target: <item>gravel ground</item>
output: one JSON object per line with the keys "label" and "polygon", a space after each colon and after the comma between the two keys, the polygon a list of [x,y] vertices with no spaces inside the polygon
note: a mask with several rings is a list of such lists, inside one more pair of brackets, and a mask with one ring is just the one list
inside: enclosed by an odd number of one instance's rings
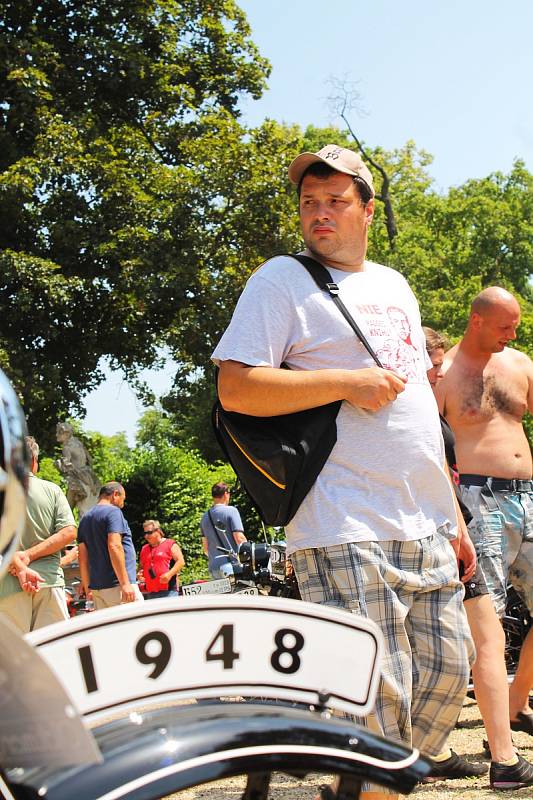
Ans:
{"label": "gravel ground", "polygon": [[[495,800],[499,797],[513,798],[513,800],[532,800],[533,792],[530,787],[512,792],[491,791],[488,784],[488,774],[477,779],[446,781],[417,787],[411,795],[415,800]],[[484,735],[484,730],[476,703],[467,698],[462,711],[458,725],[450,737],[450,746],[459,754],[472,761],[485,761],[482,742]],[[313,800],[320,784],[329,782],[330,776],[312,774],[303,781],[277,773],[272,778],[269,796],[273,800]],[[172,795],[168,800],[239,800],[246,781],[240,777],[209,784]],[[533,761],[533,738],[523,733],[514,733],[513,738],[523,757]]]}

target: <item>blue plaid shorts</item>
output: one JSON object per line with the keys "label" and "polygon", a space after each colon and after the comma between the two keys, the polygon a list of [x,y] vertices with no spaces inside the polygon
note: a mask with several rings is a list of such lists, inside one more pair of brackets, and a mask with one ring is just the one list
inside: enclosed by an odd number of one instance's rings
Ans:
{"label": "blue plaid shorts", "polygon": [[460,485],[461,497],[472,513],[473,518],[469,525],[469,532],[476,549],[478,561],[497,612],[500,616],[504,614],[506,604],[508,583],[512,584],[526,605],[531,615],[533,615],[533,492],[523,492],[503,490],[496,490],[487,486]]}

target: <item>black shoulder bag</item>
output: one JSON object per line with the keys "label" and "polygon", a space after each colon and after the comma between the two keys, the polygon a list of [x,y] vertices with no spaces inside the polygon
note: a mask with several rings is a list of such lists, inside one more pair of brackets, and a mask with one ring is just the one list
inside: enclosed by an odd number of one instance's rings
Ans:
{"label": "black shoulder bag", "polygon": [[[213,427],[219,444],[264,523],[273,526],[283,526],[290,522],[324,466],[337,440],[336,418],[342,401],[336,401],[322,406],[288,414],[268,417],[260,417],[225,411],[219,400],[218,392],[212,415]],[[377,365],[381,367],[381,363],[339,296],[339,289],[326,268],[310,257],[293,255],[307,270],[321,290],[327,291]]]}

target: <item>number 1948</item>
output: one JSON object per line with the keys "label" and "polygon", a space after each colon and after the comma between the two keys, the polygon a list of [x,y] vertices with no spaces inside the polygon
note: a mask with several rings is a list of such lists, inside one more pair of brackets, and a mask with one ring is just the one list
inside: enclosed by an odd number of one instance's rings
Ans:
{"label": "number 1948", "polygon": [[[162,631],[155,630],[145,634],[139,638],[134,649],[135,657],[140,664],[153,666],[146,678],[155,680],[160,677],[169,664],[172,654],[172,644],[168,635]],[[275,671],[285,674],[294,674],[300,669],[301,663],[300,654],[304,646],[304,637],[300,632],[289,628],[281,628],[275,632],[273,639],[275,647],[270,656],[270,664]],[[235,663],[241,656],[234,648],[234,624],[224,624],[218,630],[204,652],[205,662],[221,662],[224,671],[233,669]],[[77,649],[87,693],[93,693],[99,690],[91,646],[87,645]]]}

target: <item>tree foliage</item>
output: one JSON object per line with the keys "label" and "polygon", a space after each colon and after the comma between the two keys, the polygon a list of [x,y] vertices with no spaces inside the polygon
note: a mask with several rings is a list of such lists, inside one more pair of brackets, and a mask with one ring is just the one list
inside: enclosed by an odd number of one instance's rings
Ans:
{"label": "tree foliage", "polygon": [[37,476],[41,479],[50,481],[56,484],[62,488],[65,493],[66,491],[66,482],[56,465],[54,459],[46,456],[39,458],[39,466]]}
{"label": "tree foliage", "polygon": [[[482,288],[492,285],[501,285],[513,292],[522,303],[523,322],[519,332],[518,346],[533,355],[531,332],[532,315],[530,275],[533,256],[533,177],[518,160],[509,175],[495,173],[483,179],[469,180],[463,186],[451,188],[447,193],[437,193],[418,170],[410,169],[399,177],[395,198],[399,229],[395,251],[386,262],[400,270],[408,279],[419,301],[424,322],[445,333],[455,340],[464,332],[471,300]],[[370,256],[379,260],[384,252],[378,217],[376,229],[372,232]]]}
{"label": "tree foliage", "polygon": [[158,343],[168,323],[169,308],[174,316],[187,307],[196,284],[195,250],[199,247],[204,198],[195,191],[195,143],[216,141],[217,130],[235,123],[241,93],[260,96],[269,69],[251,41],[245,16],[232,0],[89,0],[82,4],[69,0],[0,2],[0,210],[3,222],[0,234],[0,306],[3,322],[0,338],[0,361],[20,392],[31,427],[49,434],[58,415],[80,411],[82,394],[103,379],[97,367],[102,355],[131,374],[156,360]]}
{"label": "tree foliage", "polygon": [[144,447],[148,449],[155,450],[164,445],[176,445],[181,441],[179,431],[174,421],[170,416],[160,409],[152,408],[148,408],[141,416],[137,423],[136,444],[140,447]]}
{"label": "tree foliage", "polygon": [[230,467],[219,465],[208,465],[199,455],[161,442],[157,449],[139,448],[133,450],[122,477],[126,492],[126,504],[124,512],[132,530],[135,547],[138,553],[144,543],[142,521],[152,518],[159,521],[166,536],[176,539],[184,554],[186,565],[182,575],[183,582],[207,576],[207,561],[202,551],[199,523],[203,513],[211,504],[211,485],[220,480],[232,481],[234,476]]}

